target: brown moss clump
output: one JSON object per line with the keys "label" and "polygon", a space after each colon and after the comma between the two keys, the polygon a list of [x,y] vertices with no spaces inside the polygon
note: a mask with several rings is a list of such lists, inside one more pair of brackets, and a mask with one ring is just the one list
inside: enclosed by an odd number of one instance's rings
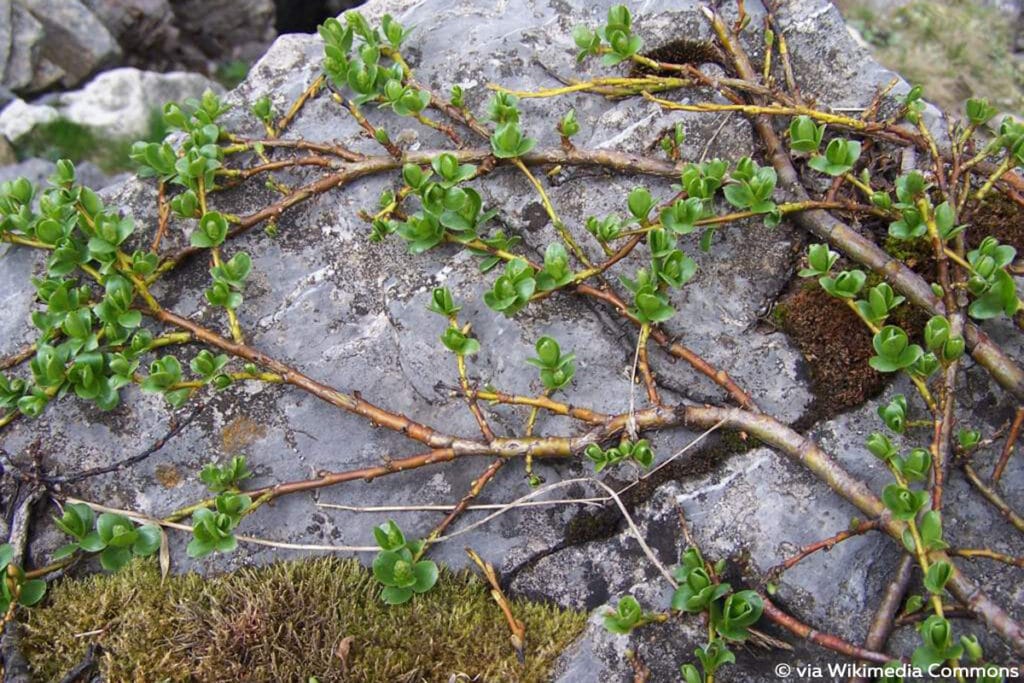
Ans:
{"label": "brown moss clump", "polygon": [[795,343],[809,366],[812,390],[816,398],[812,420],[826,419],[859,405],[880,393],[887,382],[887,378],[870,367],[868,362],[873,353],[871,333],[860,319],[841,301],[827,294],[816,283],[799,281],[776,305],[773,317],[779,326]]}
{"label": "brown moss clump", "polygon": [[510,644],[508,627],[484,584],[472,574],[443,571],[436,588],[405,605],[390,608],[379,601],[379,588],[369,571],[353,560],[315,559],[247,569],[207,579],[192,574],[169,577],[162,583],[154,561],[136,561],[116,574],[65,580],[51,588],[46,605],[28,612],[22,646],[38,680],[57,680],[82,659],[90,642],[100,645],[99,665],[105,681],[307,681],[314,676],[320,681],[445,681],[459,672],[484,680],[545,681],[556,656],[584,629],[586,614],[516,600],[512,607],[527,629],[526,662],[520,665]]}
{"label": "brown moss clump", "polygon": [[991,192],[971,218],[971,222],[966,232],[966,238],[969,248],[976,248],[985,236],[993,236],[1001,243],[1010,245],[1017,249],[1018,255],[1024,254],[1024,212],[1015,202],[999,192]]}

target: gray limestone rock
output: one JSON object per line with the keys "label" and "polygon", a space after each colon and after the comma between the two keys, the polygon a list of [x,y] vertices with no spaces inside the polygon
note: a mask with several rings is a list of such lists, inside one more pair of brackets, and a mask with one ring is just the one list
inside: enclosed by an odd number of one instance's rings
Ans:
{"label": "gray limestone rock", "polygon": [[[497,273],[479,274],[476,258],[447,246],[411,257],[399,240],[371,243],[357,211],[375,207],[381,191],[399,186],[397,178],[370,176],[283,213],[276,238],[254,230],[225,248],[250,252],[255,267],[238,314],[250,344],[320,380],[458,435],[476,436],[478,426],[453,392],[455,360],[438,341],[444,322],[425,310],[431,288],[443,283],[453,291],[483,348],[468,367],[474,380],[520,394],[540,391],[535,373],[525,365],[538,336],[549,334],[577,353],[577,378],[567,395],[571,402],[617,413],[628,409],[635,330],[572,295],[557,295],[509,320],[485,307],[480,297]],[[169,410],[161,397],[126,388],[121,406],[109,414],[71,397],[55,403],[36,421],[18,420],[0,434],[0,445],[14,463],[26,463],[30,444],[40,442],[46,468],[64,474],[111,466],[160,442],[161,446],[132,468],[81,480],[65,493],[159,515],[204,496],[196,471],[206,462],[245,452],[255,472],[254,486],[369,465],[419,452],[414,444],[292,388],[241,384],[220,393],[204,393],[178,411]],[[601,630],[601,607],[632,591],[650,609],[665,609],[672,590],[647,561],[613,506],[598,514],[578,504],[518,509],[436,548],[434,558],[462,566],[469,545],[502,571],[513,592],[594,611],[587,633],[563,658],[561,681],[631,680],[625,649],[634,648],[661,680],[673,680],[703,636],[697,619],[682,616],[624,639]],[[709,557],[730,560],[729,581],[746,586],[798,546],[845,528],[856,511],[799,465],[765,447],[739,454],[715,437],[663,470],[661,486],[640,486],[626,504],[661,561],[671,565],[681,551],[677,507]],[[791,276],[806,238],[787,221],[773,230],[750,220],[719,231],[710,254],[698,251],[695,236],[683,245],[701,267],[695,282],[672,297],[679,314],[667,331],[730,373],[768,412],[794,423],[814,404],[804,362],[790,341],[761,320]],[[611,4],[536,0],[437,3],[373,1],[365,9],[373,17],[388,11],[414,30],[407,51],[421,81],[440,92],[461,84],[469,107],[480,112],[494,81],[515,89],[554,85],[552,76],[605,73],[596,63],[577,66],[571,32],[577,23],[597,23]],[[442,518],[438,512],[363,512],[319,507],[324,502],[357,508],[456,502],[488,463],[469,460],[283,498],[246,519],[244,533],[280,541],[341,546],[372,544],[371,527],[393,516],[411,536],[423,536]],[[577,145],[646,153],[679,121],[688,129],[684,158],[735,158],[759,152],[753,132],[743,118],[664,112],[643,100],[609,101],[586,95],[522,101],[523,126],[544,147],[560,143],[552,123],[573,106],[583,128]],[[881,536],[865,536],[819,555],[784,577],[777,599],[806,622],[859,642],[900,549]],[[796,0],[779,11],[801,87],[825,106],[863,107],[892,77],[851,40],[836,10],[824,0]],[[245,105],[266,94],[280,113],[318,76],[322,45],[316,36],[281,36],[227,100],[235,104],[227,125],[248,135],[262,134]],[[671,197],[670,180],[569,168],[548,183],[551,199],[580,242],[592,245],[582,227],[587,216],[626,212],[624,196],[641,183],[659,197]],[[512,169],[500,168],[476,184],[500,227],[521,237],[535,258],[557,236],[528,183]],[[9,248],[0,275],[5,305],[0,321],[0,355],[30,340],[31,276],[41,268],[33,252]],[[886,478],[861,444],[875,424],[876,401],[813,429],[827,450],[878,491]],[[635,9],[636,29],[652,49],[678,40],[709,41],[712,37],[695,1],[645,3]],[[171,309],[224,332],[223,316],[204,301],[208,264],[196,258],[160,283],[153,293]],[[308,102],[287,134],[311,140],[337,140],[359,151],[378,153],[353,120],[329,97]],[[723,402],[718,386],[657,350],[651,358],[671,401]],[[794,654],[743,649],[721,680],[766,681],[774,661],[835,662],[829,654],[797,644]],[[304,553],[244,544],[232,555],[187,561],[182,534],[172,535],[173,568],[218,571]],[[967,539],[1003,523],[968,490],[951,485],[950,533]],[[103,192],[149,235],[156,221],[154,183],[133,179]],[[974,367],[965,382],[977,408],[961,416],[965,424],[992,426],[1004,419],[1011,406]],[[446,138],[381,111],[369,112],[411,150],[445,147]],[[274,193],[255,182],[211,198],[215,209],[243,215],[274,200]],[[483,492],[479,502],[505,503],[531,491],[518,462],[511,462]],[[1006,605],[1021,605],[1009,570],[973,564],[969,569]],[[520,431],[525,410],[486,406],[499,436]],[[547,482],[591,475],[589,463],[540,462]],[[662,462],[697,435],[679,430],[650,435]],[[31,550],[40,561],[60,542],[53,530],[41,524]],[[564,420],[541,416],[539,434],[578,432]],[[281,172],[278,180],[296,187],[317,177],[313,169]],[[167,249],[187,243],[187,229],[176,222],[164,242]],[[596,489],[581,481],[557,497],[592,496]],[[682,101],[705,100],[711,94],[697,90],[667,95]],[[1022,490],[1020,468],[1005,482],[1007,496]],[[1006,551],[1021,555],[1021,543],[996,531]],[[757,60],[763,47],[751,32],[745,46]],[[985,638],[988,653],[1007,658],[996,639]],[[747,2],[753,27],[761,25],[762,9]],[[636,474],[626,469],[607,479],[620,485]],[[473,511],[454,525],[456,531],[484,515]],[[635,254],[622,265],[629,273],[645,259]],[[1012,332],[992,326],[1003,342]]]}
{"label": "gray limestone rock", "polygon": [[62,118],[90,129],[103,139],[114,140],[132,140],[144,138],[149,134],[153,119],[167,102],[183,102],[190,98],[199,98],[207,89],[219,93],[224,91],[219,84],[198,73],[178,72],[160,73],[125,67],[102,72],[80,89],[51,95],[31,104],[17,98],[0,111],[0,134],[15,143],[36,127]]}

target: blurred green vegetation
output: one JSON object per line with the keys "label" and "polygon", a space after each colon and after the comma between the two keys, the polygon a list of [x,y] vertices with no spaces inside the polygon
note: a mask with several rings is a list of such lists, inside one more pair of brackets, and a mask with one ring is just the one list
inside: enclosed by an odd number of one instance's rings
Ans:
{"label": "blurred green vegetation", "polygon": [[925,97],[947,111],[959,112],[968,97],[984,97],[1004,112],[1019,114],[1024,108],[1024,62],[1013,54],[1017,28],[1006,13],[980,3],[961,0],[912,1],[908,3],[865,0],[834,0],[848,21],[873,48],[875,56],[882,64],[899,73],[910,82],[924,86]]}
{"label": "blurred green vegetation", "polygon": [[[136,138],[104,139],[87,127],[63,118],[59,118],[36,127],[13,145],[19,161],[30,158],[41,158],[53,161],[68,159],[77,164],[86,161],[94,163],[106,173],[111,174],[134,169],[134,164],[129,157],[130,149]],[[148,131],[143,138],[146,142],[163,140],[168,131],[160,112],[155,110],[150,114]]]}

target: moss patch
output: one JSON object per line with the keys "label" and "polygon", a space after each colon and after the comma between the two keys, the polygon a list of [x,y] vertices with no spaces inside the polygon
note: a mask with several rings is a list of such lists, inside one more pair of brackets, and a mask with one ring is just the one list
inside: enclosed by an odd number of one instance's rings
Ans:
{"label": "moss patch", "polygon": [[[483,680],[545,681],[555,657],[584,629],[586,614],[518,600],[512,608],[527,627],[526,662],[519,664],[510,645],[507,625],[483,583],[470,573],[444,571],[435,589],[400,607],[388,607],[379,600],[378,586],[369,571],[353,560],[318,559],[245,569],[206,580],[194,574],[168,577],[163,585],[154,561],[137,561],[116,574],[66,580],[52,587],[45,606],[29,611],[22,645],[38,680],[57,680],[82,659],[90,642],[100,645],[99,663],[106,681],[159,680],[306,681],[313,675],[321,681],[446,681],[460,671]],[[351,637],[345,662],[337,653],[340,642]]]}
{"label": "moss patch", "polygon": [[[53,161],[68,159],[75,163],[90,161],[107,173],[114,173],[134,169],[134,164],[129,155],[134,139],[104,139],[98,136],[89,128],[63,118],[59,118],[35,127],[15,144],[16,155],[21,160],[32,158],[41,158]],[[144,141],[162,141],[168,131],[159,111],[154,111],[150,118],[149,129],[144,137]]]}
{"label": "moss patch", "polygon": [[814,282],[796,281],[789,291],[776,305],[773,311],[773,320],[793,340],[809,366],[813,393],[816,398],[812,414],[805,419],[813,421],[828,418],[857,406],[880,393],[888,379],[870,367],[868,361],[873,354],[871,333],[859,318],[841,301],[829,295]]}

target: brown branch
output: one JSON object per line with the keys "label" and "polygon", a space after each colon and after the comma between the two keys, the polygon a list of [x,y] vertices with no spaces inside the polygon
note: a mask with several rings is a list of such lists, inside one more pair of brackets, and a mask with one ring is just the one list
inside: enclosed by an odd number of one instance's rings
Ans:
{"label": "brown branch", "polygon": [[156,254],[161,241],[166,232],[168,226],[170,214],[170,206],[166,197],[166,185],[162,179],[158,184],[158,195],[157,199],[158,211],[158,226],[150,250]]}
{"label": "brown branch", "polygon": [[805,546],[785,560],[769,570],[766,574],[769,580],[777,580],[782,573],[792,568],[811,555],[823,550],[830,551],[834,546],[843,541],[878,529],[880,522],[876,519],[859,522],[855,527],[845,530],[825,539],[814,542]]}
{"label": "brown branch", "polygon": [[253,150],[260,146],[270,149],[277,148],[283,148],[296,149],[334,156],[350,162],[359,161],[365,158],[363,154],[352,151],[337,143],[329,144],[312,142],[302,139],[253,139],[233,136],[228,139],[237,144],[225,148],[225,152],[233,152]]}
{"label": "brown branch", "polygon": [[[915,565],[913,556],[903,553],[895,575],[887,586],[880,603],[871,622],[864,644],[865,649],[872,650],[882,650],[891,634],[897,614],[906,594]],[[863,678],[853,677],[849,683],[867,683]]]}
{"label": "brown branch", "polygon": [[975,486],[986,500],[987,500],[998,510],[1000,514],[1018,530],[1024,533],[1024,517],[1015,512],[1001,496],[993,489],[985,484],[974,469],[969,463],[963,463],[962,467],[970,483]]}
{"label": "brown branch", "polygon": [[766,596],[762,596],[765,617],[799,637],[825,648],[854,658],[883,664],[897,659],[891,655],[880,652],[871,651],[848,642],[837,636],[818,631],[781,610]]}
{"label": "brown branch", "polygon": [[993,471],[992,478],[993,485],[998,484],[1013,452],[1016,443],[1022,426],[1024,423],[1024,406],[1020,406],[1017,410],[999,459],[996,464]]}
{"label": "brown branch", "polygon": [[36,343],[32,343],[24,346],[10,355],[0,359],[0,370],[7,370],[17,366],[29,359],[35,354],[37,347]]}
{"label": "brown branch", "polygon": [[292,122],[306,103],[317,95],[326,82],[325,76],[321,74],[303,91],[291,106],[284,116],[280,118],[274,127],[275,136],[281,134]]}
{"label": "brown branch", "polygon": [[[228,233],[229,238],[237,237],[267,220],[279,218],[286,210],[316,196],[364,177],[401,168],[406,162],[425,166],[446,150],[425,150],[407,153],[398,159],[388,156],[368,156],[352,162],[342,168],[300,188],[258,211],[241,217]],[[676,177],[682,168],[676,165],[635,155],[605,150],[583,151],[577,149],[566,151],[559,148],[534,150],[521,158],[527,165],[549,165],[596,166],[627,173],[639,173],[664,177]],[[493,158],[489,147],[448,151],[462,163],[482,163]],[[157,273],[162,273],[172,269],[189,257],[206,250],[195,247],[186,247],[167,257]],[[512,160],[496,160],[496,165],[512,165]]]}
{"label": "brown branch", "polygon": [[514,616],[509,603],[503,592],[494,567],[489,562],[485,562],[471,548],[465,548],[466,552],[472,560],[481,570],[491,588],[491,596],[499,607],[509,625],[511,633],[510,639],[520,662],[524,662],[525,633],[525,624]]}
{"label": "brown branch", "polygon": [[983,558],[992,560],[1020,568],[1024,568],[1024,557],[1014,557],[987,549],[949,549],[948,554],[970,559]]}
{"label": "brown branch", "polygon": [[[801,463],[832,489],[870,518],[879,518],[880,527],[900,544],[906,524],[891,518],[883,503],[864,482],[853,477],[815,443],[769,416],[734,409],[686,406],[684,424],[709,425],[724,419],[723,427],[745,431],[766,444],[774,447]],[[1010,617],[1003,608],[986,595],[975,582],[954,566],[945,553],[937,551],[930,554],[935,561],[949,561],[954,568],[953,575],[947,585],[949,591],[963,603],[990,628],[996,631],[1016,652],[1024,654],[1024,628]]]}

